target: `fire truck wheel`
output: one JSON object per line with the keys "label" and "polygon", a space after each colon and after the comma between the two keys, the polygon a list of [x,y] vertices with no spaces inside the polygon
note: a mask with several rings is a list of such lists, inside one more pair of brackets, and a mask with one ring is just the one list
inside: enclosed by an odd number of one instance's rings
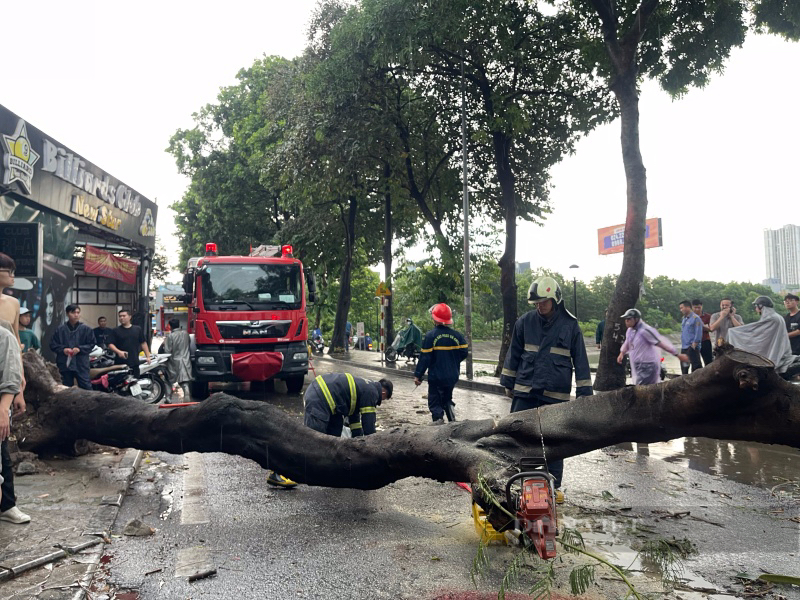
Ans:
{"label": "fire truck wheel", "polygon": [[296,394],[301,392],[303,387],[304,381],[304,376],[295,376],[286,378],[285,381],[288,394]]}
{"label": "fire truck wheel", "polygon": [[202,381],[191,381],[191,395],[194,400],[202,400],[206,399],[209,395],[209,389],[208,382]]}

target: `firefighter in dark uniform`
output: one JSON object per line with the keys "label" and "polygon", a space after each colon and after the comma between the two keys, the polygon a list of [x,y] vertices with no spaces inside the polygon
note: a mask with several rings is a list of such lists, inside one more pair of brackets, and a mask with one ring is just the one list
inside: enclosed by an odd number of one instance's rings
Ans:
{"label": "firefighter in dark uniform", "polygon": [[[512,397],[511,413],[569,401],[574,367],[576,392],[577,397],[593,395],[588,359],[582,333],[575,317],[567,311],[562,301],[562,293],[558,284],[553,278],[545,276],[534,280],[528,291],[528,302],[537,307],[517,320],[512,334],[511,345],[506,357],[500,380],[508,396]],[[559,489],[563,473],[563,460],[548,462],[550,473],[554,476],[557,502],[563,502],[563,494]]]}
{"label": "firefighter in dark uniform", "polygon": [[[373,434],[376,430],[376,407],[392,396],[393,384],[389,379],[382,379],[377,382],[355,377],[348,373],[328,374],[317,376],[304,394],[305,415],[304,420],[305,425],[321,433],[337,437],[341,435],[344,425],[344,418],[347,417],[349,429],[354,437]],[[293,481],[273,471],[266,480],[272,485],[289,489],[298,485]]]}
{"label": "firefighter in dark uniform", "polygon": [[450,422],[455,421],[454,403],[452,399],[452,394],[460,373],[460,363],[468,356],[468,344],[462,334],[448,326],[453,324],[452,311],[447,304],[442,303],[433,306],[430,311],[435,327],[424,336],[419,361],[415,371],[415,384],[419,386],[427,369],[428,373],[428,403],[434,425],[443,425],[445,414]]}

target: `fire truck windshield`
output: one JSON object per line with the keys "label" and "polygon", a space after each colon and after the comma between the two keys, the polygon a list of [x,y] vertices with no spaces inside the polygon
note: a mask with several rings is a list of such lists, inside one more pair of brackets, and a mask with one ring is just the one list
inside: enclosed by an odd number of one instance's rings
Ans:
{"label": "fire truck windshield", "polygon": [[202,291],[205,310],[231,310],[300,309],[302,301],[302,293],[300,267],[296,265],[264,264],[211,264],[206,267],[202,280]]}

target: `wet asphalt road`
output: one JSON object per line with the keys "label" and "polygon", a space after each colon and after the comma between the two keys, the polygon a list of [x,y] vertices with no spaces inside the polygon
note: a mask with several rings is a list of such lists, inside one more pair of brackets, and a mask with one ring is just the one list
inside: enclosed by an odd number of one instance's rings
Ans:
{"label": "wet asphalt road", "polygon": [[[471,598],[475,590],[469,574],[478,547],[467,494],[452,484],[411,478],[371,492],[300,486],[293,491],[271,489],[265,482],[266,472],[250,461],[222,454],[176,456],[156,452],[144,464],[124,502],[94,590],[121,598],[415,598]],[[673,448],[632,446],[630,450],[615,447],[566,460],[564,487],[569,498],[561,513],[565,523],[581,531],[589,544],[619,564],[629,565],[636,554],[631,548],[653,536],[688,538],[697,546],[698,554],[687,563],[687,587],[716,589],[718,594],[739,589],[732,578],[739,570],[757,574],[763,570],[800,576],[798,524],[800,493],[791,485],[770,494],[770,488],[781,482],[766,474],[757,487],[733,481],[724,475],[697,471]],[[379,426],[385,428],[408,422],[426,426],[430,420],[423,389],[397,378],[394,397],[379,410]],[[500,417],[509,411],[509,401],[501,396],[456,389],[458,418]],[[496,595],[506,562],[514,555],[511,548],[492,546],[489,576],[477,580],[479,590]],[[302,398],[281,393],[282,385],[268,399],[301,419]],[[151,537],[119,536],[126,522],[137,517],[157,530]],[[602,598],[623,593],[619,584],[605,579],[596,591]],[[189,583],[187,575],[214,567],[217,576]],[[668,597],[691,599],[712,596],[696,591],[673,591]],[[644,591],[658,589],[654,579],[635,573]],[[316,361],[317,372],[335,371],[337,363]],[[570,557],[558,565],[559,581],[566,581]],[[376,379],[381,375],[354,368],[352,374]],[[800,591],[781,590],[787,598],[800,598]],[[720,452],[723,441],[705,452]],[[659,452],[671,461],[651,457]],[[797,462],[788,461],[789,474]]]}

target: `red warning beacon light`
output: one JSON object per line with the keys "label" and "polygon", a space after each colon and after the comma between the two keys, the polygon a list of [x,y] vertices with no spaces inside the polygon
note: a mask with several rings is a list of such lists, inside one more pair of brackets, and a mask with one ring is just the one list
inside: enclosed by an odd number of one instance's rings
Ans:
{"label": "red warning beacon light", "polygon": [[206,243],[205,248],[205,255],[208,256],[213,256],[217,255],[217,244],[215,243]]}

